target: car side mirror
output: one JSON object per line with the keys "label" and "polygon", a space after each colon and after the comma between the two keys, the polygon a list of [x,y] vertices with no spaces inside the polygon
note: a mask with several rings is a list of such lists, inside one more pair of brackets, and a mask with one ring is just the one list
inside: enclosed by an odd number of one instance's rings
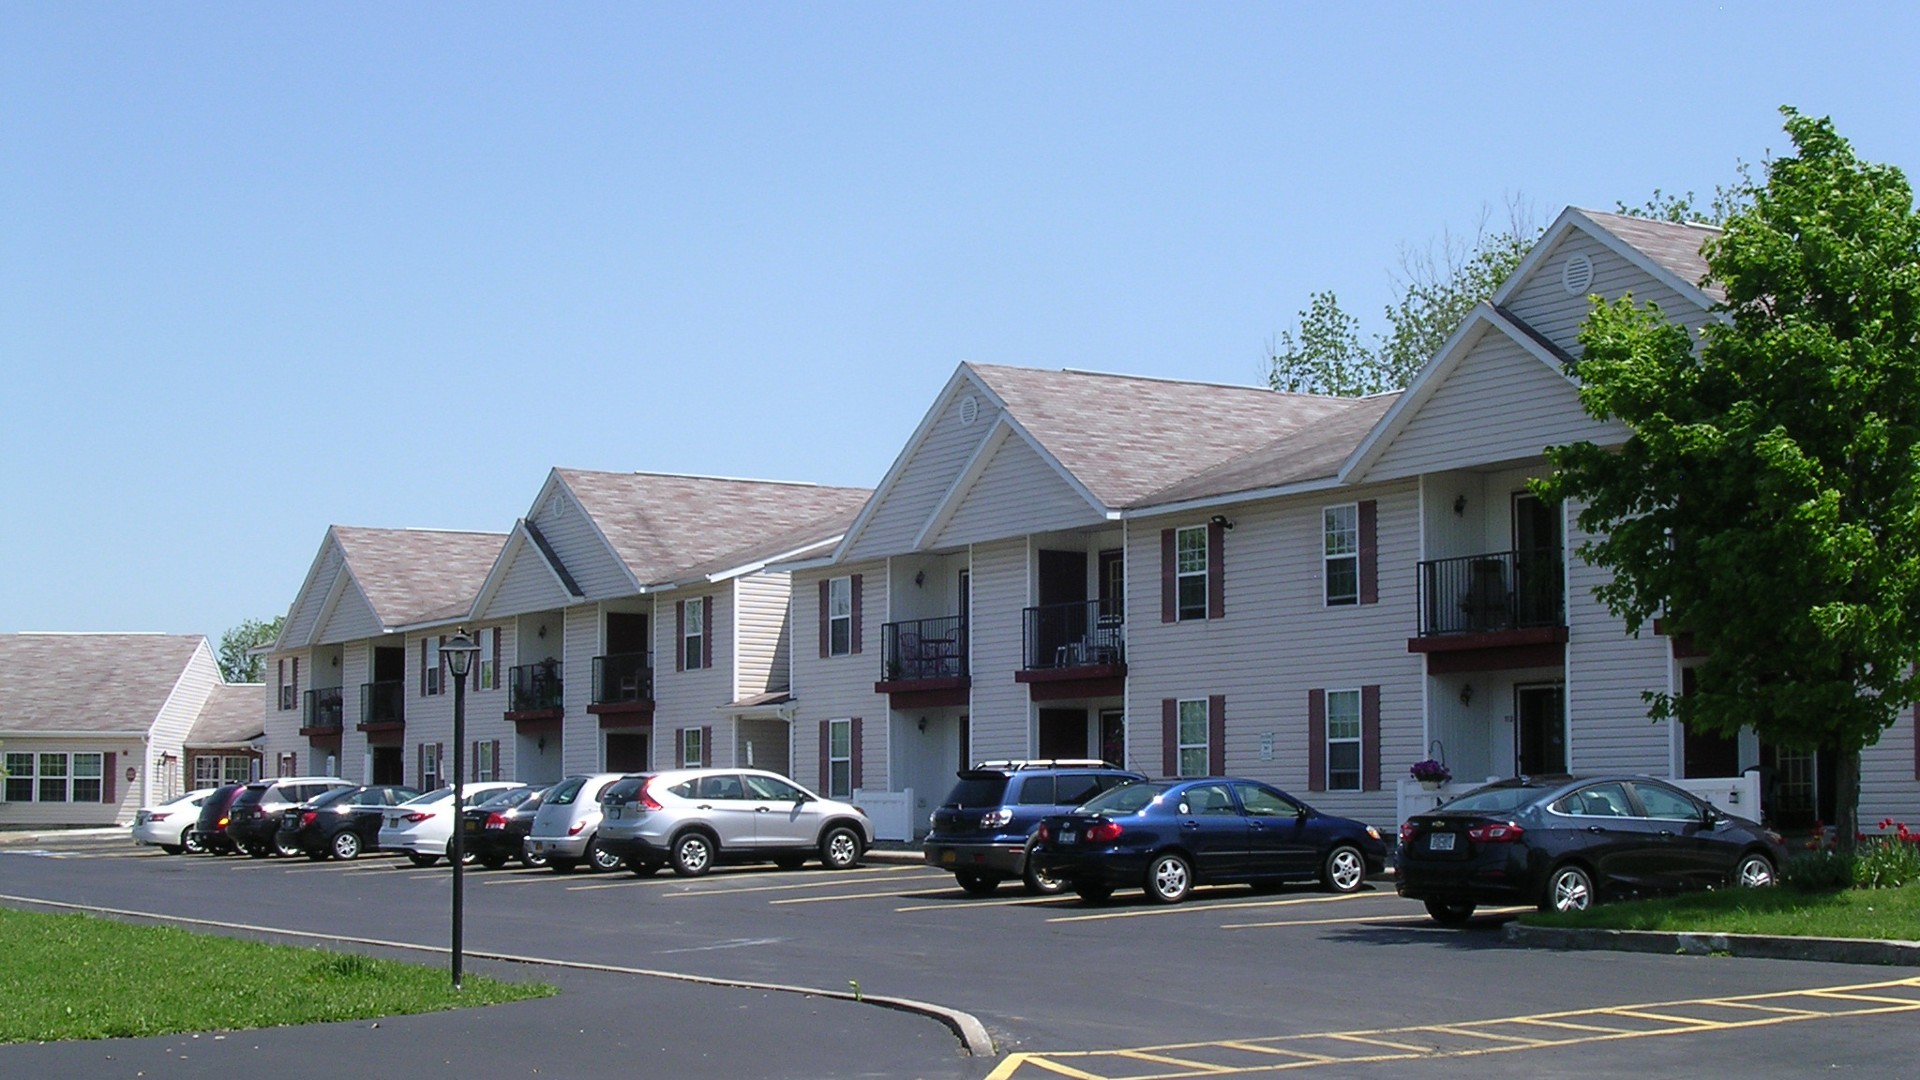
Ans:
{"label": "car side mirror", "polygon": [[1708,828],[1713,828],[1723,823],[1727,820],[1726,816],[1713,807],[1708,807],[1705,811],[1703,817],[1704,825]]}

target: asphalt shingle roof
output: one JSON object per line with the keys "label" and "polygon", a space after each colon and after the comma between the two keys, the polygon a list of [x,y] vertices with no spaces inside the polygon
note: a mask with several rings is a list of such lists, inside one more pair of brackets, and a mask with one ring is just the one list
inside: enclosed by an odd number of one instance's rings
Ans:
{"label": "asphalt shingle roof", "polygon": [[1704,282],[1709,268],[1699,249],[1704,243],[1719,236],[1720,229],[1703,224],[1685,224],[1653,220],[1627,215],[1581,209],[1582,214],[1665,269],[1689,283],[1697,286],[1716,302],[1725,300],[1725,292],[1718,283]]}
{"label": "asphalt shingle roof", "polygon": [[206,639],[201,635],[20,633],[0,635],[0,732],[29,733],[39,731],[86,732],[144,731],[152,725],[197,650]]}
{"label": "asphalt shingle roof", "polygon": [[264,712],[267,690],[263,684],[222,684],[216,685],[183,743],[190,747],[231,746],[250,742],[264,737]]}
{"label": "asphalt shingle roof", "polygon": [[444,531],[420,529],[387,529],[334,526],[331,532],[344,554],[345,562],[382,625],[390,627],[462,617],[467,612],[508,537],[501,533]]}

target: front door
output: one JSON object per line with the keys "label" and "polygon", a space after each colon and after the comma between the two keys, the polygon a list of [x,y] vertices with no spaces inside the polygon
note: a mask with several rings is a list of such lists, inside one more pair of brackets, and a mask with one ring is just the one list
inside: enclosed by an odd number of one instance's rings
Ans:
{"label": "front door", "polygon": [[1560,625],[1564,620],[1560,600],[1563,590],[1561,555],[1563,542],[1559,505],[1545,503],[1527,492],[1513,495],[1512,505],[1515,578],[1515,619],[1520,626]]}
{"label": "front door", "polygon": [[1307,816],[1302,808],[1266,785],[1237,780],[1233,785],[1248,822],[1248,872],[1266,875],[1304,876],[1315,868],[1317,852],[1307,826]]}
{"label": "front door", "polygon": [[1088,744],[1087,715],[1084,709],[1064,709],[1042,708],[1039,712],[1037,756],[1043,759],[1081,759],[1089,756]]}
{"label": "front door", "polygon": [[824,818],[819,802],[808,798],[799,788],[779,778],[746,773],[742,778],[753,806],[757,847],[804,847],[813,844],[818,838]]}
{"label": "front door", "polygon": [[1564,685],[1555,683],[1515,686],[1515,770],[1520,775],[1539,775],[1559,774],[1567,772],[1564,702]]}
{"label": "front door", "polygon": [[401,748],[397,746],[375,746],[370,748],[371,766],[369,784],[400,784],[405,782],[403,778],[404,764]]}
{"label": "front door", "polygon": [[1043,668],[1071,666],[1078,659],[1089,629],[1087,618],[1087,554],[1083,551],[1043,550],[1038,551],[1037,612],[1029,661],[1033,667]]}
{"label": "front door", "polygon": [[1123,765],[1126,758],[1124,712],[1117,709],[1101,710],[1099,717],[1099,736],[1101,760],[1118,765]]}

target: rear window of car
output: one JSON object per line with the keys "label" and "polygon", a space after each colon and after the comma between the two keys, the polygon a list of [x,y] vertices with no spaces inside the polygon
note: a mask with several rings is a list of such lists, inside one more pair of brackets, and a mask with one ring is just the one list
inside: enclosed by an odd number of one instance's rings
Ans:
{"label": "rear window of car", "polygon": [[575,801],[586,782],[586,777],[576,777],[563,781],[552,789],[546,799],[546,804],[559,806],[570,805]]}
{"label": "rear window of car", "polygon": [[1489,787],[1470,792],[1439,807],[1441,811],[1508,812],[1514,810],[1538,797],[1541,793],[1541,789],[1526,787]]}
{"label": "rear window of car", "polygon": [[[360,792],[352,788],[342,788],[320,795],[311,802],[316,807],[327,806],[344,801],[354,799]],[[378,791],[369,792],[377,801]]]}
{"label": "rear window of car", "polygon": [[1078,806],[1103,791],[1124,781],[1105,782],[1108,778],[1093,774],[1063,774],[1057,778],[1057,787],[1056,798],[1059,805]]}
{"label": "rear window of car", "polygon": [[622,778],[611,785],[600,795],[600,801],[607,805],[623,805],[633,802],[636,796],[651,776],[633,776]]}
{"label": "rear window of car", "polygon": [[1133,783],[1109,790],[1083,804],[1080,809],[1086,812],[1121,814],[1138,812],[1172,787],[1171,783]]}
{"label": "rear window of car", "polygon": [[1002,806],[1009,779],[1003,774],[981,774],[967,775],[963,774],[947,798],[946,804],[965,808]]}
{"label": "rear window of car", "polygon": [[234,800],[229,809],[237,809],[245,807],[258,806],[267,790],[265,786],[257,787],[249,786],[241,791]]}

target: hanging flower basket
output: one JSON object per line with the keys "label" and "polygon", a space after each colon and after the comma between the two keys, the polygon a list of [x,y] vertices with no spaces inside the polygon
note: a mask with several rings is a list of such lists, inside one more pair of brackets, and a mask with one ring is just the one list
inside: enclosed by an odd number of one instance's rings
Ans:
{"label": "hanging flower basket", "polygon": [[1415,763],[1410,769],[1410,775],[1420,783],[1426,790],[1436,790],[1451,780],[1451,772],[1443,762],[1435,759],[1427,759]]}

